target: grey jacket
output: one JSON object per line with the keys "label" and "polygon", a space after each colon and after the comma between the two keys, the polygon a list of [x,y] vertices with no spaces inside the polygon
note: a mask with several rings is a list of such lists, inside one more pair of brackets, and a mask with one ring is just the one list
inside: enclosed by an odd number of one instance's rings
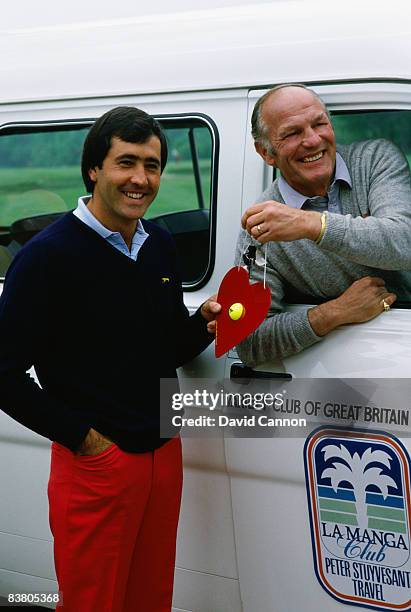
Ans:
{"label": "grey jacket", "polygon": [[[327,299],[338,297],[356,280],[365,276],[381,276],[389,289],[397,293],[399,299],[411,299],[411,273],[403,271],[411,270],[411,199],[410,172],[406,158],[391,142],[380,139],[336,147],[347,165],[352,180],[353,188],[343,184],[339,187],[343,215],[329,213],[326,231],[319,245],[307,239],[291,242],[268,242],[267,247],[267,260],[266,279],[271,291],[271,304],[268,317],[259,328],[237,347],[240,358],[251,366],[294,354],[323,339],[314,333],[308,320],[308,308],[292,313],[282,312],[285,287],[289,285],[301,293]],[[259,247],[258,254],[265,256],[265,248],[242,230],[237,243],[236,260],[238,264],[249,243]],[[274,200],[284,203],[276,179],[257,201]],[[250,277],[254,281],[263,281],[264,266],[253,264]]]}

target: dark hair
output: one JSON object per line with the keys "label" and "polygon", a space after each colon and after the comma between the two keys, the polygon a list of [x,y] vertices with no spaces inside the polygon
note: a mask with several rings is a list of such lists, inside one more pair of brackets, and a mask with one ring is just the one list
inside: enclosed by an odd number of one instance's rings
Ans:
{"label": "dark hair", "polygon": [[163,171],[167,161],[168,152],[167,141],[160,125],[154,118],[145,112],[134,107],[116,107],[102,115],[92,126],[84,142],[81,165],[82,176],[86,188],[89,193],[93,192],[95,183],[89,176],[89,170],[96,167],[101,168],[111,146],[112,137],[116,137],[126,142],[139,143],[144,143],[153,135],[159,138],[161,145],[161,172]]}

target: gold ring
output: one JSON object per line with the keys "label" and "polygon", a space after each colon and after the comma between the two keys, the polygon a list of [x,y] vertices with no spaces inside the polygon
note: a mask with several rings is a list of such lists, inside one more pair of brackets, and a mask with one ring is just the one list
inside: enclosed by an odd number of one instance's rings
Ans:
{"label": "gold ring", "polygon": [[257,225],[257,229],[260,235],[262,233],[261,226],[259,225]]}
{"label": "gold ring", "polygon": [[390,305],[385,301],[387,300],[383,299],[382,302],[383,307],[385,312],[389,311],[390,309]]}

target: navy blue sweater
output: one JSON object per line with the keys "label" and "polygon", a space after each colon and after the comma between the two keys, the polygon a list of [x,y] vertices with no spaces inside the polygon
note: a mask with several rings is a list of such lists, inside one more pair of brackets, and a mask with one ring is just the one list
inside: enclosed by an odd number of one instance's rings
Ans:
{"label": "navy blue sweater", "polygon": [[[201,352],[212,340],[199,311],[190,318],[184,305],[176,263],[174,243],[168,234],[150,222],[142,221],[148,234],[136,261],[125,256],[69,212],[39,234],[21,249],[9,268],[0,300],[0,408],[30,429],[73,450],[77,449],[91,427],[108,436],[124,450],[131,452],[147,452],[166,442],[159,437],[159,378],[175,378],[177,367]],[[25,373],[34,364],[42,389]]]}

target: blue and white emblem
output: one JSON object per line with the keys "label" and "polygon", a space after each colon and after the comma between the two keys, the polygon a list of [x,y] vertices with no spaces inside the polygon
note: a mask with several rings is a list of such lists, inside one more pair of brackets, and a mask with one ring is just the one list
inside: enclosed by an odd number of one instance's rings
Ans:
{"label": "blue and white emblem", "polygon": [[310,435],[305,444],[305,467],[315,569],[318,579],[325,590],[336,599],[345,603],[386,610],[411,611],[411,568],[410,545],[411,520],[410,511],[410,458],[402,443],[392,435],[382,432],[322,428]]}

